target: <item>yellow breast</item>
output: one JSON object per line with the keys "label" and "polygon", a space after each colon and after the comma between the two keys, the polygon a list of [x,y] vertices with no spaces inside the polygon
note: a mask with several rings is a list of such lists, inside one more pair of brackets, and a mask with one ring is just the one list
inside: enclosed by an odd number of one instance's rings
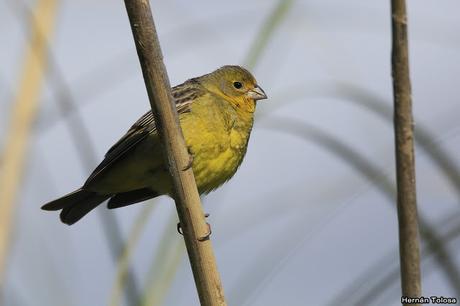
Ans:
{"label": "yellow breast", "polygon": [[242,120],[236,114],[230,115],[224,112],[214,104],[206,106],[206,109],[200,109],[198,118],[193,111],[180,119],[185,139],[190,152],[193,156],[193,161],[192,166],[194,173],[196,182],[200,193],[207,193],[218,187],[227,181],[234,175],[241,163],[245,155],[248,141],[252,125],[252,117],[248,120]]}

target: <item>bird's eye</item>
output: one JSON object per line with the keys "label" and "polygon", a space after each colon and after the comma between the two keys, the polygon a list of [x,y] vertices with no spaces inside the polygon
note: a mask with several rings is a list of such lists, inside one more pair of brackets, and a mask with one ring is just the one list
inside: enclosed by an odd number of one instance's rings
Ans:
{"label": "bird's eye", "polygon": [[241,82],[234,82],[233,85],[236,89],[241,89],[243,86]]}

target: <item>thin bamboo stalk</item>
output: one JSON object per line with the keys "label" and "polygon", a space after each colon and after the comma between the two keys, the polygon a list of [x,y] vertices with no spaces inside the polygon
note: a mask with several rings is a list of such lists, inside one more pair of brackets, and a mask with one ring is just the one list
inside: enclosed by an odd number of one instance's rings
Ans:
{"label": "thin bamboo stalk", "polygon": [[391,0],[392,20],[392,67],[394,102],[394,118],[397,184],[397,197],[399,232],[400,261],[402,296],[411,297],[421,297],[421,289],[420,254],[416,197],[414,143],[413,136],[413,125],[411,91],[408,57],[407,20],[405,0]]}
{"label": "thin bamboo stalk", "polygon": [[183,231],[186,245],[201,305],[209,306],[226,305],[220,278],[208,233],[208,228],[204,216],[192,169],[187,166],[190,159],[179,124],[177,112],[171,94],[170,85],[166,70],[150,7],[149,0],[124,0],[134,38],[150,102],[165,154],[174,185],[176,207]]}
{"label": "thin bamboo stalk", "polygon": [[0,289],[4,284],[4,276],[9,245],[9,238],[11,233],[12,221],[14,217],[14,206],[22,176],[26,157],[27,146],[38,109],[38,101],[47,63],[47,42],[51,36],[54,26],[58,0],[42,0],[37,3],[35,11],[35,21],[25,55],[23,69],[17,96],[11,113],[9,130],[4,147],[2,169],[0,173]]}

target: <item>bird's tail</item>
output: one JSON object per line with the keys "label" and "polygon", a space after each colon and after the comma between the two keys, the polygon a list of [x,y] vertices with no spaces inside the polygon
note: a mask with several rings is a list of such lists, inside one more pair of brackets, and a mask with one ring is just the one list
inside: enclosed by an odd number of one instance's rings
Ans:
{"label": "bird's tail", "polygon": [[64,196],[60,198],[50,202],[42,206],[42,209],[51,211],[60,210],[62,209],[60,216],[61,221],[69,225],[73,224],[79,220],[97,206],[110,197],[110,195],[102,195],[95,192],[81,189],[75,191]]}

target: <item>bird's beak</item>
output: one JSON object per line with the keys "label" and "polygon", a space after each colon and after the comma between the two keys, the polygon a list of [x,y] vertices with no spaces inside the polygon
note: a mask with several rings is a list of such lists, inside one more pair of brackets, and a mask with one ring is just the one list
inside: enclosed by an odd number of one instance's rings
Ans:
{"label": "bird's beak", "polygon": [[246,96],[257,101],[258,100],[260,100],[267,99],[267,95],[265,93],[262,88],[257,85],[256,84],[255,88],[247,92]]}

